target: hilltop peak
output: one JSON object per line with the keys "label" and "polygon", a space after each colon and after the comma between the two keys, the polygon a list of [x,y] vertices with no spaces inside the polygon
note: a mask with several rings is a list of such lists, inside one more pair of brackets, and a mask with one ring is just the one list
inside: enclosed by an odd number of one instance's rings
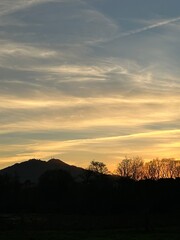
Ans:
{"label": "hilltop peak", "polygon": [[64,165],[68,165],[68,164],[59,159],[53,158],[50,159],[50,161],[49,159],[47,163],[52,164],[61,165],[59,164]]}
{"label": "hilltop peak", "polygon": [[53,158],[52,158],[48,161],[44,161],[40,159],[36,159],[34,158],[23,162],[14,164],[14,165],[8,167],[1,170],[0,169],[0,174],[6,174],[12,176],[18,176],[20,181],[23,182],[27,180],[29,180],[33,182],[37,182],[40,176],[45,172],[49,170],[53,170],[60,169],[66,171],[74,177],[76,178],[80,175],[81,175],[83,171],[86,171],[84,169],[74,166],[72,166],[66,163],[59,159]]}

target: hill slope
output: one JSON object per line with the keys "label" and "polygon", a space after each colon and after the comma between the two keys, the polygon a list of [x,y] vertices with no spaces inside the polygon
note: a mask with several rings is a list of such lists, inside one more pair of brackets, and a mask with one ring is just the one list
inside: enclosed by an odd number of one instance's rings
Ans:
{"label": "hill slope", "polygon": [[21,163],[17,163],[9,167],[0,170],[0,174],[12,176],[13,176],[17,177],[20,181],[21,182],[25,182],[23,181],[29,180],[33,182],[37,182],[40,176],[45,172],[49,170],[55,170],[60,169],[66,171],[71,174],[73,178],[78,179],[79,176],[86,170],[82,168],[70,165],[69,165],[58,159],[50,159],[48,162],[44,161],[35,159],[31,159],[29,160]]}

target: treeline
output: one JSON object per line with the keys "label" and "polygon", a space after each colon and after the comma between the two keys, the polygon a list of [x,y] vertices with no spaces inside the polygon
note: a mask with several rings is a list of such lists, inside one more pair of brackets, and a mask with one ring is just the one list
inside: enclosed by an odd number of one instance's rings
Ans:
{"label": "treeline", "polygon": [[[158,159],[158,158],[151,160],[153,161],[146,162],[140,157],[136,156],[138,157],[128,158],[127,157],[120,161],[120,162],[117,167],[117,168],[114,172],[114,174],[118,176],[135,180],[151,179],[154,180],[171,178],[175,179],[180,177],[180,161],[170,158]],[[111,174],[108,169],[106,165],[102,162],[94,161],[92,161],[88,167],[87,169],[94,172],[102,174]]]}
{"label": "treeline", "polygon": [[148,162],[144,162],[141,157],[135,157],[131,158],[126,158],[121,161],[118,166],[116,172],[119,176],[124,177],[131,178],[135,180],[149,179],[158,180],[156,179],[167,178],[176,178],[180,177],[180,161],[171,158],[157,159],[159,158],[153,159],[154,160]]}

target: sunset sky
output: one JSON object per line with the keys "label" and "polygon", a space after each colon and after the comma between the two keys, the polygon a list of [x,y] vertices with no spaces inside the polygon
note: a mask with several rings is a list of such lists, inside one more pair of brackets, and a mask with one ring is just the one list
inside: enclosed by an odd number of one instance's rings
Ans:
{"label": "sunset sky", "polygon": [[0,0],[0,168],[32,158],[39,158],[46,160],[52,157],[58,158],[70,164],[86,167],[91,160],[102,161],[111,169],[115,168],[120,160],[127,156],[142,156],[143,159],[148,160],[155,158],[172,157],[180,160],[180,0]]}

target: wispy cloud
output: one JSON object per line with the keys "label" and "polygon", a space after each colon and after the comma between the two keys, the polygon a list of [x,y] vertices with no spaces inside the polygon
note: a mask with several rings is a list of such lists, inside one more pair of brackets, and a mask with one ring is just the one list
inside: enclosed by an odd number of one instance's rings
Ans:
{"label": "wispy cloud", "polygon": [[[21,161],[33,157],[48,157],[63,153],[64,160],[73,160],[75,164],[80,165],[79,159],[87,166],[87,159],[91,160],[97,156],[97,160],[110,162],[129,153],[140,154],[147,158],[154,156],[164,156],[172,152],[172,157],[178,157],[179,135],[180,95],[179,74],[179,57],[178,50],[180,38],[178,24],[180,17],[171,18],[170,16],[178,16],[178,12],[162,13],[159,0],[149,2],[148,6],[152,6],[153,12],[142,0],[142,8],[134,4],[133,11],[129,7],[130,1],[117,1],[117,5],[104,1],[99,2],[79,0],[1,0],[0,5],[0,29],[0,73],[0,154],[2,161],[10,162]],[[146,35],[149,30],[157,29],[162,34],[151,34]],[[167,19],[153,20],[155,16],[167,16]],[[144,33],[143,37],[131,38],[126,37]],[[156,12],[158,5],[160,11]],[[141,14],[142,9],[145,13]]]}
{"label": "wispy cloud", "polygon": [[[163,131],[153,131],[127,135],[119,136],[106,137],[92,138],[81,139],[62,141],[50,141],[46,140],[38,141],[32,141],[28,145],[22,144],[18,144],[8,147],[4,153],[4,161],[22,161],[25,159],[33,157],[48,158],[52,156],[66,156],[67,153],[69,153],[71,157],[73,155],[73,161],[77,161],[79,157],[74,154],[78,151],[82,152],[86,152],[86,157],[89,158],[94,153],[98,153],[101,157],[104,153],[104,149],[106,148],[106,158],[108,155],[116,159],[123,157],[128,154],[128,155],[133,153],[130,152],[130,148],[134,148],[136,145],[136,149],[133,154],[143,154],[146,158],[151,159],[152,155],[152,151],[159,147],[158,153],[160,153],[162,157],[167,157],[166,152],[164,153],[164,149],[168,147],[169,150],[174,152],[175,156],[178,152],[178,148],[180,144],[179,140],[180,130],[167,130]],[[146,152],[142,152],[142,143],[146,148]],[[171,142],[169,146],[169,139],[169,136],[171,138]],[[104,161],[110,166],[107,159]],[[88,164],[87,162],[84,162],[84,166]],[[72,162],[72,157],[68,159]],[[15,156],[9,156],[14,153]],[[157,158],[157,155],[153,156]],[[154,154],[157,154],[157,150],[156,152]]]}
{"label": "wispy cloud", "polygon": [[26,44],[21,43],[13,42],[6,40],[2,40],[4,41],[0,41],[0,58],[5,57],[7,58],[8,56],[12,58],[13,57],[17,59],[19,57],[23,57],[30,58],[28,57],[35,58],[51,58],[56,56],[56,52],[50,49],[49,50],[47,49],[42,48],[33,46]]}
{"label": "wispy cloud", "polygon": [[124,37],[136,34],[147,31],[152,29],[159,28],[159,27],[167,25],[173,23],[180,21],[180,17],[176,17],[178,18],[173,18],[157,22],[157,23],[147,26],[137,29],[133,30],[120,34],[119,38],[120,37]]}
{"label": "wispy cloud", "polygon": [[[29,7],[33,5],[35,5],[47,2],[52,2],[56,0],[13,0],[15,1],[7,0],[1,0],[0,5],[0,16],[6,15],[8,14],[16,11],[22,9]],[[58,0],[59,2],[63,2],[65,0]]]}

